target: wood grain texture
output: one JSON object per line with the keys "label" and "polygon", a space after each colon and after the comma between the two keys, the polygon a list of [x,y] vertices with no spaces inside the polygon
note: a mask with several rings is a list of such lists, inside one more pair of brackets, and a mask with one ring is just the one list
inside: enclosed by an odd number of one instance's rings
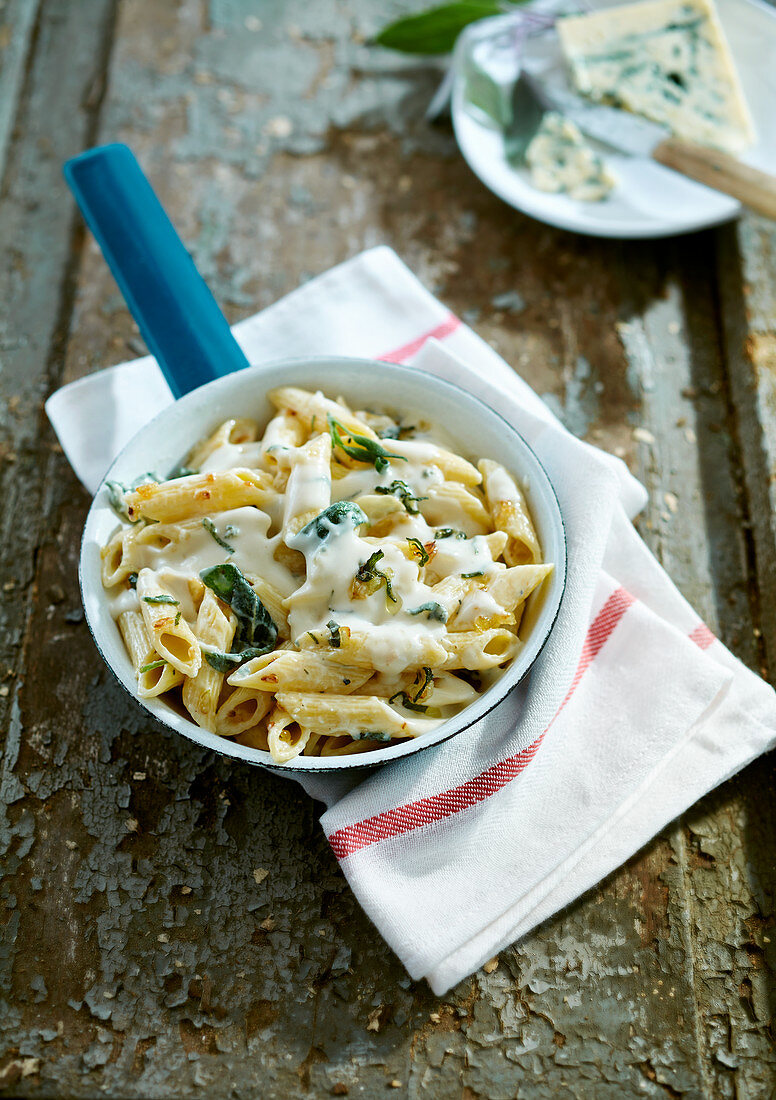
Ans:
{"label": "wood grain texture", "polygon": [[86,499],[40,419],[38,403],[50,386],[142,352],[137,332],[93,243],[78,231],[58,172],[62,159],[94,140],[129,140],[230,319],[245,316],[369,244],[389,242],[434,291],[512,363],[577,433],[626,457],[651,492],[641,531],[710,625],[754,668],[763,663],[754,552],[747,523],[754,523],[760,567],[767,568],[774,510],[758,464],[776,438],[732,351],[738,331],[770,333],[776,320],[761,223],[675,241],[619,243],[575,238],[520,217],[486,192],[457,157],[450,132],[422,120],[435,80],[427,67],[368,49],[364,40],[409,2],[374,6],[363,0],[274,3],[122,0],[114,30],[111,4],[47,3],[42,5],[0,202],[0,229],[12,252],[2,302],[4,509],[2,629],[1,705],[6,707],[2,987],[12,998],[0,1011],[0,1078],[14,1097],[303,1097],[332,1095],[484,1098],[769,1097],[774,1085],[774,764],[761,761],[711,795],[604,882],[440,1000],[406,975],[360,910],[321,835],[313,805],[292,783],[227,762],[153,725],[109,677],[78,614],[76,566]]}
{"label": "wood grain texture", "polygon": [[652,157],[660,163],[714,189],[732,196],[755,212],[771,219],[776,218],[776,177],[753,167],[734,157],[717,150],[676,138],[669,138],[660,142],[652,152]]}

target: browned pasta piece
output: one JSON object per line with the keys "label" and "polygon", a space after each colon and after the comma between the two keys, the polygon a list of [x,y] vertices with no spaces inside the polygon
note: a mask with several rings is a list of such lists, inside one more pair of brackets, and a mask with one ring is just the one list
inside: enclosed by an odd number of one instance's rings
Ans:
{"label": "browned pasta piece", "polygon": [[208,437],[193,448],[182,464],[185,468],[198,471],[214,451],[227,444],[237,445],[255,441],[258,437],[258,424],[253,420],[242,418],[233,418],[225,421]]}
{"label": "browned pasta piece", "polygon": [[[216,712],[225,675],[209,663],[205,654],[197,673],[185,680],[182,691],[182,701],[196,723],[211,732],[216,732]],[[211,647],[223,653],[229,653],[236,628],[236,618],[229,608],[218,599],[210,589],[206,589],[199,607],[195,630],[198,641],[205,647]]]}
{"label": "browned pasta piece", "polygon": [[181,616],[178,603],[153,570],[143,568],[138,575],[137,592],[145,625],[153,644],[154,650],[165,660],[185,676],[196,676],[201,664],[200,648],[196,638],[186,621]]}
{"label": "browned pasta piece", "polygon": [[496,528],[505,532],[509,538],[503,554],[508,565],[532,564],[541,561],[541,550],[534,526],[523,494],[512,477],[499,463],[484,459],[478,464],[483,477],[485,494]]}
{"label": "browned pasta piece", "polygon": [[160,658],[154,649],[143,619],[142,613],[138,610],[129,610],[118,615],[117,622],[137,676],[139,697],[148,698],[159,696],[182,682],[184,676],[165,661]]}
{"label": "browned pasta piece", "polygon": [[253,727],[262,720],[272,707],[273,699],[266,693],[243,687],[228,690],[215,715],[215,732],[226,737],[234,737]]}
{"label": "browned pasta piece", "polygon": [[252,659],[231,674],[228,681],[231,685],[251,688],[255,690],[274,693],[281,690],[322,691],[334,691],[344,694],[353,692],[371,677],[371,670],[330,662],[323,653],[286,651],[278,651]]}
{"label": "browned pasta piece", "polygon": [[284,710],[282,706],[276,705],[270,713],[267,725],[267,735],[269,751],[275,763],[283,764],[287,763],[302,753],[310,737],[311,728],[302,726]]}
{"label": "browned pasta piece", "polygon": [[230,739],[237,743],[266,752],[270,750],[269,749],[266,720],[236,735]]}
{"label": "browned pasta piece", "polygon": [[449,655],[444,667],[448,670],[460,669],[477,670],[484,670],[501,666],[515,657],[521,646],[521,642],[511,630],[504,628],[492,628],[482,632],[472,631],[448,634],[444,643]]}
{"label": "browned pasta piece", "polygon": [[418,717],[400,714],[384,700],[373,696],[327,694],[323,695],[294,692],[282,692],[277,695],[278,704],[290,718],[304,728],[311,728],[321,733],[346,735],[358,739],[370,733],[377,736],[371,739],[379,740],[397,736],[415,736],[437,726],[439,722]]}
{"label": "browned pasta piece", "polygon": [[167,523],[250,505],[262,506],[277,495],[266,472],[244,468],[234,468],[223,472],[191,475],[169,481],[142,485],[125,496],[130,520],[145,518]]}
{"label": "browned pasta piece", "polygon": [[268,396],[278,409],[288,409],[301,419],[309,431],[328,432],[328,416],[332,417],[348,431],[366,436],[372,439],[378,439],[375,432],[346,407],[326,397],[319,392],[313,393],[294,387],[282,387],[270,392]]}

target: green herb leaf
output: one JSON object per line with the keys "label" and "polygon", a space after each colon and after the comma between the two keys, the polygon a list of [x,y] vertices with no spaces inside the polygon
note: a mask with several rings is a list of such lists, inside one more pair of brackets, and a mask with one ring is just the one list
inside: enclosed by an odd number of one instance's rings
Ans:
{"label": "green herb leaf", "polygon": [[498,128],[504,130],[510,126],[513,120],[512,101],[514,84],[502,85],[495,80],[469,56],[466,60],[464,71],[464,97],[469,104],[477,108],[490,118]]}
{"label": "green herb leaf", "polygon": [[515,84],[512,94],[511,108],[512,118],[505,128],[504,135],[504,147],[506,158],[511,165],[519,167],[525,164],[525,158],[528,147],[539,129],[545,113],[544,107],[539,102],[528,81],[521,77]]}
{"label": "green herb leaf", "polygon": [[480,577],[484,576],[484,570],[478,570],[480,571],[475,571],[461,574],[461,577],[465,579]]}
{"label": "green herb leaf", "polygon": [[430,559],[430,556],[424,546],[418,538],[408,536],[407,541],[416,556],[417,555],[419,564],[422,568]]}
{"label": "green herb leaf", "polygon": [[396,700],[407,709],[426,714],[428,709],[425,705],[415,703],[405,691],[399,691],[389,698],[388,703],[393,704]]}
{"label": "green herb leaf", "polygon": [[429,55],[443,54],[451,51],[459,34],[468,24],[485,17],[500,14],[503,8],[496,0],[464,0],[432,8],[424,12],[401,18],[388,25],[376,36],[375,43],[385,47],[406,53]]}
{"label": "green herb leaf", "polygon": [[468,536],[462,531],[448,527],[435,530],[435,539],[442,539],[452,537],[462,539],[466,539]]}
{"label": "green herb leaf", "polygon": [[433,601],[424,604],[414,609],[408,610],[408,614],[413,615],[418,615],[422,613],[426,613],[429,620],[439,621],[443,623],[446,622],[448,617],[446,609],[438,603]]}
{"label": "green herb leaf", "polygon": [[147,471],[140,475],[133,480],[130,487],[132,491],[136,490],[139,486],[147,484],[154,484],[160,482],[162,480],[154,471]]}
{"label": "green herb leaf", "polygon": [[[207,662],[217,671],[225,674],[234,670],[234,668],[248,658],[244,653],[227,653],[220,651],[212,651],[204,650],[203,654]],[[250,656],[260,655],[251,653]]]}
{"label": "green herb leaf", "polygon": [[136,572],[131,572],[128,576],[127,580],[131,589],[136,589],[137,585],[138,575]]}
{"label": "green herb leaf", "polygon": [[406,511],[411,515],[415,515],[419,514],[419,510],[416,505],[418,501],[426,500],[428,498],[414,496],[410,487],[404,480],[395,480],[388,486],[376,486],[374,492],[379,495],[395,495],[400,499]]}
{"label": "green herb leaf", "polygon": [[169,595],[167,594],[159,594],[157,595],[143,597],[143,601],[149,604],[161,604],[179,606],[179,602]]}
{"label": "green herb leaf", "polygon": [[278,630],[269,613],[239,568],[232,563],[225,563],[201,571],[199,575],[205,585],[232,608],[238,620],[238,624],[231,648],[230,657],[237,656],[239,662],[269,652],[275,648]]}
{"label": "green herb leaf", "polygon": [[376,550],[367,561],[360,565],[355,577],[355,584],[364,586],[365,594],[370,595],[379,588],[381,583],[385,583],[386,602],[390,600],[394,605],[398,602],[392,588],[391,578],[384,572],[376,568],[377,563],[384,557],[384,551]]}
{"label": "green herb leaf", "polygon": [[107,480],[105,484],[109,502],[114,511],[123,520],[135,525],[141,522],[141,518],[134,520],[130,519],[125,500],[125,493],[129,491],[128,487],[117,481],[111,480]]}
{"label": "green herb leaf", "polygon": [[[416,685],[420,684],[419,690],[414,694],[413,701],[417,702],[425,693],[428,686],[433,684],[433,669],[424,666],[417,673],[414,683]],[[420,683],[422,675],[423,679],[422,683]]]}
{"label": "green herb leaf", "polygon": [[138,671],[142,674],[160,667],[166,666],[167,662],[161,659],[160,660],[154,661],[140,667]]}
{"label": "green herb leaf", "polygon": [[424,667],[418,671],[413,686],[418,686],[418,690],[412,695],[403,691],[398,692],[388,699],[389,704],[398,699],[403,706],[408,709],[424,713],[428,711],[428,707],[418,702],[424,695],[428,686],[433,683],[433,669]]}
{"label": "green herb leaf", "polygon": [[378,549],[369,557],[367,561],[361,564],[356,574],[356,581],[366,582],[374,578],[377,574],[376,565],[384,556],[384,552]]}
{"label": "green herb leaf", "polygon": [[[351,457],[358,461],[373,465],[378,472],[382,472],[388,465],[388,459],[407,461],[406,457],[390,453],[378,443],[370,438],[357,434],[351,433],[328,413],[327,418],[333,447],[338,447]],[[351,443],[347,444],[342,440],[341,432],[345,433],[350,438]]]}
{"label": "green herb leaf", "polygon": [[355,528],[368,522],[368,518],[360,507],[352,501],[336,501],[327,508],[302,528],[296,537],[301,536],[308,537],[313,536],[322,541],[326,540],[339,526]]}
{"label": "green herb leaf", "polygon": [[337,649],[341,647],[341,643],[340,626],[333,620],[331,620],[326,624],[330,634],[330,647]]}
{"label": "green herb leaf", "polygon": [[206,517],[202,521],[202,525],[219,545],[229,553],[234,555],[235,551],[234,548],[220,536],[212,520]]}

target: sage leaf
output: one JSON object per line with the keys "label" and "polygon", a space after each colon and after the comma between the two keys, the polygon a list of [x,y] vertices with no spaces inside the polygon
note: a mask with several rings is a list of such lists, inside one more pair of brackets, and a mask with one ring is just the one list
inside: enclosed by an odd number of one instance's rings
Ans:
{"label": "sage leaf", "polygon": [[295,537],[309,538],[314,537],[323,542],[341,526],[346,530],[348,526],[354,529],[368,522],[368,518],[358,504],[351,501],[344,500],[334,502],[301,529]]}
{"label": "sage leaf", "polygon": [[230,562],[202,570],[199,575],[203,583],[232,608],[237,618],[238,624],[228,658],[236,658],[235,664],[266,653],[276,648],[278,630],[269,613],[239,568]]}
{"label": "sage leaf", "polygon": [[415,616],[425,612],[428,619],[445,623],[448,617],[446,609],[437,602],[432,601],[421,605],[414,609],[408,609],[408,614]]}
{"label": "sage leaf", "polygon": [[423,12],[398,19],[382,29],[374,40],[376,44],[404,53],[424,55],[437,55],[451,52],[461,31],[471,23],[483,18],[500,14],[505,8],[496,0],[460,0],[455,2],[431,8]]}
{"label": "sage leaf", "polygon": [[[231,554],[235,553],[234,549],[225,539],[220,536],[214,523],[210,518],[207,517],[202,520],[202,525],[214,539],[218,545]],[[228,533],[231,525],[227,527],[226,532]],[[235,529],[231,526],[233,533]]]}
{"label": "sage leaf", "polygon": [[[406,457],[389,452],[374,440],[368,437],[349,432],[344,426],[328,414],[328,422],[333,448],[338,447],[355,460],[374,465],[377,472],[382,472],[388,465],[388,459],[395,459],[407,462]],[[341,431],[352,441],[348,445],[342,438]]]}

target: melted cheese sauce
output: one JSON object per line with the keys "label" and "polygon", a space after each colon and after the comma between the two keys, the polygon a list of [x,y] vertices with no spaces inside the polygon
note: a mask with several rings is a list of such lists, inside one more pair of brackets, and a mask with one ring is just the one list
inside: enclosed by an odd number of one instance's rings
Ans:
{"label": "melted cheese sauce", "polygon": [[[455,631],[481,631],[486,620],[510,618],[486,587],[488,578],[507,567],[494,559],[484,530],[492,531],[477,470],[456,456],[447,439],[423,426],[416,438],[379,441],[390,457],[382,470],[367,462],[348,466],[329,460],[328,441],[317,430],[303,446],[282,443],[284,429],[279,417],[273,423],[285,461],[269,463],[267,441],[220,444],[211,451],[199,470],[216,474],[234,467],[270,470],[277,491],[261,506],[239,507],[165,524],[126,528],[124,539],[133,570],[152,569],[163,591],[177,601],[176,613],[193,629],[197,623],[201,571],[223,563],[232,563],[255,585],[261,580],[287,615],[291,645],[308,652],[305,636],[330,638],[332,622],[357,642],[357,661],[376,671],[365,693],[388,699],[405,672],[443,665],[448,652],[442,644],[452,619]],[[453,673],[439,671],[440,713],[467,705],[478,691]],[[141,607],[137,594],[127,583],[113,585],[108,594],[114,617]],[[489,493],[515,494],[511,477],[490,477]],[[480,683],[489,684],[503,669],[483,671]],[[444,475],[453,465],[470,487]],[[428,717],[429,728],[445,719]],[[418,722],[417,715],[406,710],[407,718]]]}

